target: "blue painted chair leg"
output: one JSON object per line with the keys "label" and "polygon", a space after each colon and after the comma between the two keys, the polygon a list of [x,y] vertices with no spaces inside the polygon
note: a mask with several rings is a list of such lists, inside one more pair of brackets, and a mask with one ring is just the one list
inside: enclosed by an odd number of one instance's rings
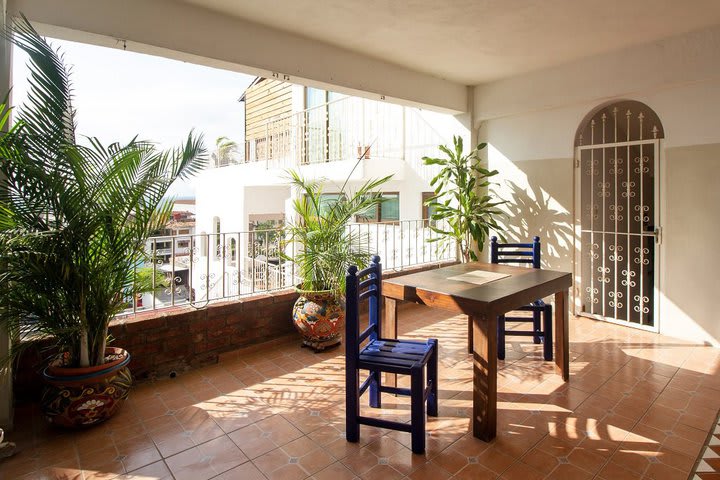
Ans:
{"label": "blue painted chair leg", "polygon": [[420,454],[425,452],[425,411],[424,392],[425,388],[424,375],[424,368],[421,366],[412,367],[411,376],[411,444],[413,453]]}
{"label": "blue painted chair leg", "polygon": [[544,332],[543,336],[544,342],[543,346],[544,358],[547,361],[551,361],[553,358],[553,320],[552,305],[546,305],[544,309],[543,316],[544,321],[543,325],[544,327]]}
{"label": "blue painted chair leg", "polygon": [[380,392],[382,373],[379,371],[373,371],[369,373],[373,379],[369,387],[369,401],[370,407],[377,408],[381,408],[381,390]]}
{"label": "blue painted chair leg", "polygon": [[430,339],[429,342],[431,342],[433,346],[433,351],[427,365],[428,373],[428,380],[431,384],[427,402],[427,414],[434,417],[438,417],[438,339]]}
{"label": "blue painted chair leg", "polygon": [[534,334],[533,339],[534,344],[540,344],[541,342],[542,331],[541,328],[541,312],[538,310],[533,310],[533,330]]}
{"label": "blue painted chair leg", "polygon": [[358,371],[354,369],[354,372],[347,372],[346,393],[346,440],[352,442],[359,442],[359,428],[360,426],[358,422],[359,410],[359,380]]}
{"label": "blue painted chair leg", "polygon": [[498,354],[498,359],[503,360],[505,359],[505,315],[498,316],[497,330],[498,344],[497,348]]}

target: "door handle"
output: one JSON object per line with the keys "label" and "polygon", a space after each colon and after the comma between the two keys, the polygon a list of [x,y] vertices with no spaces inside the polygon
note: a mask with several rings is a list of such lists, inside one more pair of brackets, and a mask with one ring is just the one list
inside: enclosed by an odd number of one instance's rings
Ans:
{"label": "door handle", "polygon": [[655,237],[655,243],[659,245],[660,243],[661,245],[662,237],[662,227],[657,227],[656,226],[653,232],[653,236]]}

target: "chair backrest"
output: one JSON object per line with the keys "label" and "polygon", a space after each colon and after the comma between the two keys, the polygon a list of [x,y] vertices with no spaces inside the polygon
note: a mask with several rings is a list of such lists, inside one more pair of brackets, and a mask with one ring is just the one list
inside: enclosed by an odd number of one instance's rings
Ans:
{"label": "chair backrest", "polygon": [[[346,278],[346,304],[345,333],[346,355],[358,356],[359,346],[367,337],[373,340],[377,339],[380,332],[380,305],[382,297],[382,267],[379,256],[375,255],[371,260],[370,266],[358,272],[357,266],[349,266]],[[368,311],[369,325],[361,334],[359,330],[360,322],[360,310],[361,302],[368,301]]]}
{"label": "chair backrest", "polygon": [[535,268],[539,269],[541,266],[541,246],[539,237],[535,236],[532,243],[498,243],[496,235],[491,238],[491,263],[498,264],[530,264]]}

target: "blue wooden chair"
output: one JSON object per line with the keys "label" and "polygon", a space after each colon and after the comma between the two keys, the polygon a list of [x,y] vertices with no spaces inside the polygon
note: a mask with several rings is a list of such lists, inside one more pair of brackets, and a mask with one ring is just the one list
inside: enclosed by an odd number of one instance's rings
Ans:
{"label": "blue wooden chair", "polygon": [[[498,317],[497,329],[498,341],[498,358],[502,360],[505,356],[505,336],[532,336],[535,344],[543,343],[543,349],[544,359],[548,361],[552,360],[553,356],[552,325],[552,306],[540,299],[518,309],[520,311],[532,311],[532,317],[525,317],[502,315]],[[534,268],[541,269],[541,246],[539,237],[535,236],[532,243],[499,243],[494,235],[491,239],[491,263],[500,264],[530,264]],[[507,330],[506,321],[517,322],[530,322],[534,325],[532,330]]]}
{"label": "blue wooden chair", "polygon": [[[346,440],[357,443],[361,424],[407,432],[411,433],[412,451],[419,454],[425,452],[425,404],[427,400],[427,414],[435,417],[438,413],[438,340],[417,341],[381,338],[381,321],[380,308],[382,297],[382,268],[379,256],[373,256],[370,267],[360,271],[354,266],[349,267],[346,282]],[[369,406],[376,408],[381,408],[381,393],[388,393],[411,396],[411,420],[410,424],[379,419],[360,415],[360,396],[369,389]],[[383,372],[394,374],[411,375],[410,388],[399,388],[384,386],[381,381]],[[369,323],[368,327],[360,334],[360,302],[367,300]],[[369,371],[368,377],[360,383],[360,369]],[[427,365],[427,383],[424,375]]]}

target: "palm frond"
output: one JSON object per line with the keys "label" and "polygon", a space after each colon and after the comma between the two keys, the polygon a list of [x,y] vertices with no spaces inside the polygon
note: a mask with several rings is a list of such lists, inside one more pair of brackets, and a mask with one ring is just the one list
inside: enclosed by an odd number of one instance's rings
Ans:
{"label": "palm frond", "polygon": [[[6,269],[0,273],[0,322],[16,337],[54,336],[58,347],[70,353],[76,364],[82,359],[93,365],[103,363],[108,323],[125,305],[124,295],[132,291],[136,268],[142,260],[145,239],[167,222],[172,205],[166,194],[174,180],[191,176],[205,165],[206,155],[201,136],[190,133],[181,146],[169,151],[158,151],[154,144],[134,138],[126,144],[115,143],[105,146],[97,139],[88,139],[88,146],[76,143],[70,76],[59,54],[37,34],[24,16],[13,22],[4,36],[30,55],[30,75],[28,100],[19,110],[18,121],[12,129],[0,135],[0,177],[5,177],[4,188],[0,190],[0,261]],[[7,122],[8,107],[1,106],[0,126]],[[16,355],[22,343],[16,343],[10,355]]]}

